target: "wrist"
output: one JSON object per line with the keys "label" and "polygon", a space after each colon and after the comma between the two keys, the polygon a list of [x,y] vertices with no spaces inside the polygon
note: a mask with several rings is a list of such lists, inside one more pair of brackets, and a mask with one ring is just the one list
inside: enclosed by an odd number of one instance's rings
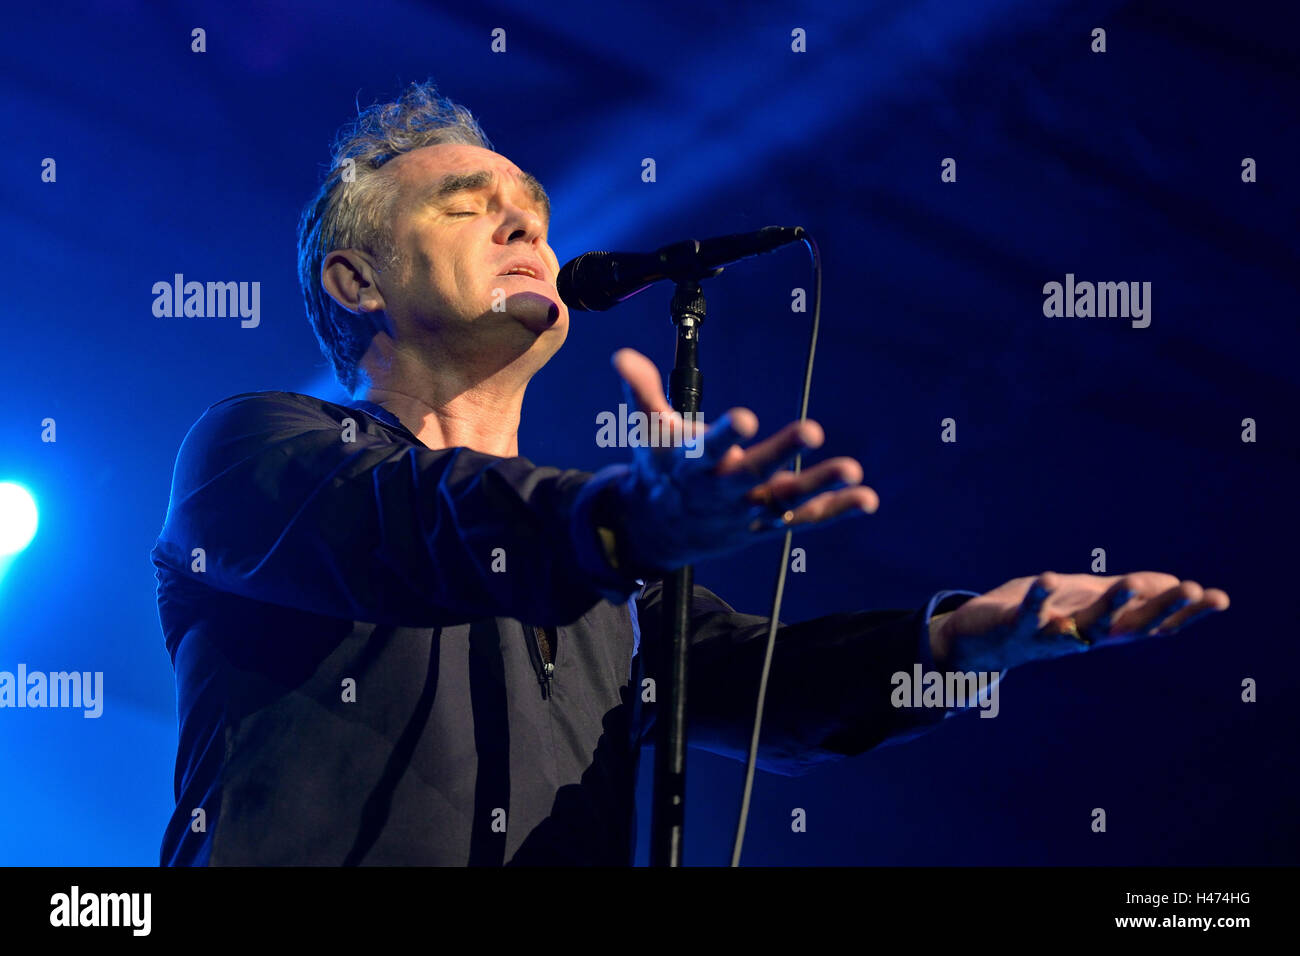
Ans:
{"label": "wrist", "polygon": [[640,585],[635,575],[630,573],[619,544],[616,519],[618,508],[610,506],[609,497],[613,487],[622,477],[627,467],[619,465],[604,468],[589,479],[576,498],[571,524],[571,529],[579,567],[587,574],[596,592],[605,599],[616,603],[621,602]]}
{"label": "wrist", "polygon": [[[602,554],[610,567],[620,575],[645,580],[658,576],[658,570],[644,565],[630,547],[631,543],[626,520],[626,505],[621,492],[621,481],[612,481],[602,488],[592,505],[591,520]],[[627,480],[627,475],[622,475],[621,480]]]}
{"label": "wrist", "polygon": [[936,668],[941,670],[945,668],[949,659],[950,651],[950,638],[946,626],[953,612],[949,611],[932,615],[929,622],[929,644],[932,658],[935,663]]}

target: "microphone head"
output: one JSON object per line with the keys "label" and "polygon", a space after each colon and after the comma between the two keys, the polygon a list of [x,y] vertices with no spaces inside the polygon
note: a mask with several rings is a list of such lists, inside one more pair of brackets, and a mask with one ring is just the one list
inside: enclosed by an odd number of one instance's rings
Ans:
{"label": "microphone head", "polygon": [[580,255],[564,265],[557,276],[557,290],[565,304],[572,310],[585,311],[605,311],[645,289],[660,278],[658,257],[652,254],[594,251]]}
{"label": "microphone head", "polygon": [[570,310],[585,311],[604,311],[617,303],[612,301],[602,303],[601,298],[593,291],[598,287],[594,281],[598,267],[608,260],[610,253],[602,251],[591,251],[583,254],[567,262],[560,270],[557,276],[557,291]]}
{"label": "microphone head", "polygon": [[558,293],[571,311],[605,311],[635,295],[659,280],[688,281],[717,276],[725,265],[771,251],[804,238],[806,234],[802,227],[767,226],[755,232],[673,243],[651,253],[591,251],[569,261],[559,271],[556,284]]}

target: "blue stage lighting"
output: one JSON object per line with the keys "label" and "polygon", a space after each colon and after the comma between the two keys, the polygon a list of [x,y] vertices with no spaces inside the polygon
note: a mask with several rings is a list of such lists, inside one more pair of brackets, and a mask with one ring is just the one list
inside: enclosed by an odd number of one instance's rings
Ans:
{"label": "blue stage lighting", "polygon": [[35,500],[29,491],[21,485],[8,481],[0,483],[0,557],[16,554],[26,548],[34,537],[38,523],[38,512]]}

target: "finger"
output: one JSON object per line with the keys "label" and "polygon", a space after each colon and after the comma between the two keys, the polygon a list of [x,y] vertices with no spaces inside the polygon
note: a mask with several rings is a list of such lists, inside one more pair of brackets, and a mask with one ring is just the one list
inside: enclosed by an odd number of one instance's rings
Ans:
{"label": "finger", "polygon": [[1161,572],[1142,571],[1144,572],[1132,572],[1116,577],[1109,591],[1127,588],[1138,598],[1149,600],[1163,594],[1180,583],[1180,579],[1173,575]]}
{"label": "finger", "polygon": [[616,352],[612,358],[612,363],[630,391],[637,408],[648,413],[654,411],[670,415],[674,413],[666,397],[661,376],[653,362],[644,355],[630,348],[624,348]]}
{"label": "finger", "polygon": [[722,461],[724,456],[728,456],[726,460],[733,463],[739,460],[737,454],[729,451],[733,446],[750,439],[758,430],[758,419],[751,410],[740,407],[731,409],[713,424],[701,439],[702,453],[698,462],[715,469]]}
{"label": "finger", "polygon": [[[635,434],[629,437],[629,445],[637,455],[650,454],[654,449],[676,448],[684,444],[683,440],[677,437],[680,433],[681,419],[679,414],[671,410],[667,412],[653,412],[645,413],[646,419]],[[637,409],[640,402],[629,383],[623,382],[624,405],[638,415],[642,413]]]}
{"label": "finger", "polygon": [[721,475],[728,475],[744,471],[739,466],[744,457],[744,449],[739,445],[733,444],[718,460],[715,472]]}
{"label": "finger", "polygon": [[1204,595],[1203,589],[1196,581],[1186,581],[1173,590],[1176,596],[1145,619],[1139,618],[1135,624],[1135,629],[1147,634],[1159,629],[1169,619],[1188,607],[1201,601]]}
{"label": "finger", "polygon": [[796,508],[788,509],[781,515],[759,512],[751,524],[751,531],[764,527],[768,530],[783,530],[789,527],[822,526],[841,519],[874,512],[878,507],[878,498],[873,490],[863,485],[841,490],[822,492]]}
{"label": "finger", "polygon": [[773,435],[745,450],[745,454],[738,466],[750,471],[761,480],[770,476],[775,470],[801,452],[807,449],[820,447],[824,442],[824,430],[815,420],[805,420],[790,423]]}
{"label": "finger", "polygon": [[1200,601],[1195,602],[1165,619],[1156,631],[1157,635],[1173,634],[1210,615],[1227,609],[1230,603],[1228,595],[1220,589],[1210,589],[1205,591]]}
{"label": "finger", "polygon": [[863,476],[860,464],[852,458],[838,457],[818,464],[800,472],[780,471],[772,475],[768,481],[750,491],[747,496],[750,500],[759,501],[768,493],[775,503],[785,503],[787,507],[795,507],[808,496],[816,492],[860,484]]}
{"label": "finger", "polygon": [[814,495],[808,500],[789,509],[793,516],[791,524],[815,524],[853,512],[874,513],[879,508],[879,497],[871,487],[861,485],[839,490],[825,491]]}
{"label": "finger", "polygon": [[1087,639],[1094,643],[1110,634],[1114,618],[1128,603],[1135,596],[1122,577],[1104,593],[1093,606],[1076,615],[1076,624]]}
{"label": "finger", "polygon": [[1136,597],[1144,601],[1154,598],[1179,584],[1179,579],[1171,575],[1157,572],[1136,572],[1117,576],[1107,590],[1098,599],[1075,615],[1076,624],[1090,640],[1096,640],[1106,636],[1111,632],[1116,618],[1130,601]]}
{"label": "finger", "polygon": [[1114,629],[1117,633],[1130,634],[1146,634],[1158,626],[1168,617],[1192,603],[1201,599],[1204,590],[1195,581],[1184,581],[1145,602],[1128,609],[1118,616],[1114,624]]}
{"label": "finger", "polygon": [[1025,596],[1016,614],[1015,624],[1017,630],[1028,633],[1035,633],[1040,629],[1041,616],[1043,608],[1051,594],[1059,585],[1059,578],[1052,572],[1044,572],[1029,585]]}

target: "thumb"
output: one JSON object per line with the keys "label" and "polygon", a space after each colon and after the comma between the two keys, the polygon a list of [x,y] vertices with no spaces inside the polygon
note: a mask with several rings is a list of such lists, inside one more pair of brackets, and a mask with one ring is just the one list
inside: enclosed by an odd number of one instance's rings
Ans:
{"label": "thumb", "polygon": [[672,415],[672,409],[666,397],[662,379],[654,363],[642,354],[631,348],[624,348],[615,353],[611,362],[626,384],[628,392],[639,410],[646,412],[658,412],[668,415]]}

